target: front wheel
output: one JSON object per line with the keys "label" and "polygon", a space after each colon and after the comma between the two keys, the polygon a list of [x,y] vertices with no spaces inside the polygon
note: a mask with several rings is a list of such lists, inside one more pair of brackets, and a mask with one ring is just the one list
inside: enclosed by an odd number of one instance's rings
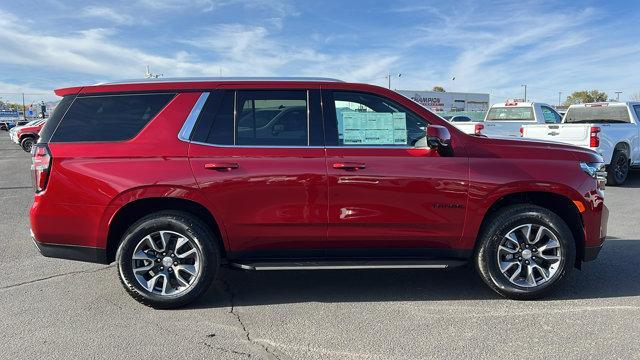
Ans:
{"label": "front wheel", "polygon": [[116,254],[119,276],[124,287],[133,298],[146,305],[156,308],[176,308],[192,302],[205,292],[216,275],[219,264],[219,255],[214,236],[208,227],[199,220],[187,213],[168,211],[164,211],[146,216],[134,224],[127,230]]}
{"label": "front wheel", "polygon": [[500,210],[492,217],[481,236],[475,259],[476,268],[484,282],[497,293],[510,299],[526,300],[540,298],[558,286],[568,275],[574,266],[576,250],[573,235],[567,225],[559,216],[545,208],[533,205],[524,204],[510,206]]}

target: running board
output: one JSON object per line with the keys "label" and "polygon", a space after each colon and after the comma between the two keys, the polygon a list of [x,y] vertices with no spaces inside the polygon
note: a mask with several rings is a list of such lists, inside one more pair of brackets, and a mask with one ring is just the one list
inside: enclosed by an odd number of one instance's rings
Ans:
{"label": "running board", "polygon": [[246,270],[268,271],[283,270],[344,270],[367,269],[445,269],[447,268],[461,266],[467,263],[466,261],[456,260],[437,261],[431,260],[357,260],[341,261],[299,261],[277,262],[273,261],[265,262],[233,262],[229,263],[230,266]]}

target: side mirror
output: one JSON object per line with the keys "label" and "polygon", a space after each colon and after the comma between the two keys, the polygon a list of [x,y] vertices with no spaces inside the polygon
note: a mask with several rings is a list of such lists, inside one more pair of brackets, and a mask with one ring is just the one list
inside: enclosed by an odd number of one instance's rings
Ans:
{"label": "side mirror", "polygon": [[440,151],[444,150],[448,151],[451,143],[451,137],[449,132],[447,128],[443,126],[437,125],[430,125],[427,127],[426,134],[427,144],[429,148]]}

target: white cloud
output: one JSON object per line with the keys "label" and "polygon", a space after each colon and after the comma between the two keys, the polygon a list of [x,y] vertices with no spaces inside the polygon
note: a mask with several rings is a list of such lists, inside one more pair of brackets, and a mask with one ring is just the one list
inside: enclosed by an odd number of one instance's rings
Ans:
{"label": "white cloud", "polygon": [[6,26],[0,34],[0,63],[11,64],[31,69],[35,73],[55,72],[59,74],[85,74],[99,81],[127,78],[139,78],[144,74],[145,65],[149,65],[153,73],[161,73],[168,77],[185,76],[217,76],[221,69],[224,76],[333,76],[352,81],[369,81],[373,78],[380,78],[398,60],[398,56],[381,51],[356,50],[333,55],[317,50],[309,44],[300,45],[281,40],[265,27],[233,24],[215,26],[204,31],[202,36],[170,44],[176,50],[173,55],[164,55],[117,43],[118,32],[111,29],[93,28],[69,34],[58,35],[27,27],[9,16],[0,17]]}
{"label": "white cloud", "polygon": [[[619,38],[609,35],[600,18],[603,14],[590,8],[568,12],[559,12],[547,9],[540,3],[520,3],[514,4],[503,4],[499,6],[482,6],[472,3],[459,8],[454,7],[448,16],[438,11],[439,22],[421,28],[422,35],[410,43],[410,47],[433,46],[444,46],[452,50],[454,54],[447,75],[456,77],[454,90],[493,92],[493,101],[522,95],[521,84],[528,84],[528,96],[539,101],[557,102],[558,91],[563,91],[566,95],[571,91],[586,88],[624,88],[640,81],[638,73],[629,74],[628,70],[636,66],[640,50],[638,42],[618,43]],[[424,11],[433,12],[431,8],[426,7]]]}
{"label": "white cloud", "polygon": [[129,25],[135,23],[133,17],[130,16],[122,12],[117,11],[111,8],[98,6],[90,6],[82,9],[80,16],[84,17],[97,18],[112,22],[116,24],[125,25]]}

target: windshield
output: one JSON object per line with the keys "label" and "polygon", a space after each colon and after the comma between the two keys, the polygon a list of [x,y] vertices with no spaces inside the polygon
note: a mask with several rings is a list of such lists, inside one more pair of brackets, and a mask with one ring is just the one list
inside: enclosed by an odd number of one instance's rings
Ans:
{"label": "windshield", "polygon": [[532,107],[495,107],[490,109],[487,116],[487,120],[498,121],[505,120],[534,120]]}
{"label": "windshield", "polygon": [[585,107],[579,106],[581,107],[575,107],[569,108],[565,116],[564,121],[566,123],[582,123],[580,122],[589,123],[629,123],[630,119],[628,111],[626,106],[609,106]]}

